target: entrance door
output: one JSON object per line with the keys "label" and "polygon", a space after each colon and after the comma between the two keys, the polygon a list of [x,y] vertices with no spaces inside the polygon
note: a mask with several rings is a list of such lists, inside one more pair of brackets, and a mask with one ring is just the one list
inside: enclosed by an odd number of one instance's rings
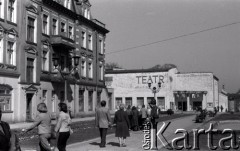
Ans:
{"label": "entrance door", "polygon": [[181,101],[183,102],[178,102],[178,110],[183,111],[187,111],[187,102],[185,101]]}
{"label": "entrance door", "polygon": [[26,121],[32,121],[32,100],[33,94],[27,94],[26,97]]}

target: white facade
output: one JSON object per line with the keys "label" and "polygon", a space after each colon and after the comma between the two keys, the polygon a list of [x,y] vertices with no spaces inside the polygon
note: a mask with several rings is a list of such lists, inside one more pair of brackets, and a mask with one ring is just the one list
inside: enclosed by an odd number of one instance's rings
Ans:
{"label": "white facade", "polygon": [[[177,69],[175,68],[167,71],[155,70],[114,70],[106,72],[106,85],[109,90],[111,89],[112,93],[113,93],[112,98],[115,108],[121,103],[128,105],[136,106],[147,105],[148,101],[154,98],[154,94],[152,90],[153,86],[154,87],[158,88],[158,83],[161,82],[161,87],[158,92],[155,93],[155,97],[158,106],[163,110],[171,109],[175,110],[179,110],[190,111],[200,107],[204,109],[213,110],[214,107],[217,106],[213,101],[218,102],[218,79],[211,73],[178,73]],[[151,90],[148,86],[148,83],[151,83]]]}
{"label": "white facade", "polygon": [[[228,98],[227,94],[223,89],[219,94],[219,112],[224,112],[229,111],[228,102]],[[223,109],[221,111],[221,107],[222,105]]]}

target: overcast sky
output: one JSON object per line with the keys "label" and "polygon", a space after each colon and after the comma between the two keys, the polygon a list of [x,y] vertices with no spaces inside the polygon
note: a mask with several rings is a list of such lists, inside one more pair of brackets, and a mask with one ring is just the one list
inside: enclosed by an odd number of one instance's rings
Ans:
{"label": "overcast sky", "polygon": [[[220,82],[219,87],[223,84],[228,92],[236,92],[240,87],[240,0],[89,0],[92,5],[91,10],[92,16],[97,19],[106,24],[106,28],[111,32],[107,34],[106,45],[106,62],[116,62],[122,67],[128,69],[137,69],[148,68],[158,64],[171,63],[177,65],[179,72],[212,72],[219,78]],[[133,50],[127,48],[138,47]],[[147,46],[137,47],[146,44]],[[150,45],[147,44],[154,43]]]}

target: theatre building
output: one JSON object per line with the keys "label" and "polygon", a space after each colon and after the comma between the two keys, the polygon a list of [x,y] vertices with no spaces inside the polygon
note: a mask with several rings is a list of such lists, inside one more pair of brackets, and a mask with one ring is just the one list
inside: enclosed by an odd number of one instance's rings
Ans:
{"label": "theatre building", "polygon": [[91,3],[87,0],[1,0],[0,3],[0,105],[3,111],[3,120],[14,122],[27,121],[31,121],[36,117],[37,111],[37,104],[42,102],[46,103],[50,113],[58,113],[58,102],[65,102],[74,115],[83,114],[93,114],[96,106],[103,99],[108,100],[104,82],[105,46],[105,41],[106,35],[109,31],[105,28],[105,24],[93,18],[91,14]]}
{"label": "theatre building", "polygon": [[110,100],[113,100],[115,109],[121,102],[127,105],[136,106],[142,106],[143,104],[147,105],[149,101],[155,97],[158,106],[163,110],[172,109],[176,111],[178,110],[183,111],[192,111],[199,107],[204,109],[211,110],[218,106],[219,102],[219,98],[218,85],[219,79],[211,73],[206,72],[192,73],[181,73],[175,68],[169,70],[153,69],[131,70],[108,70],[106,73],[106,84],[110,98]]}

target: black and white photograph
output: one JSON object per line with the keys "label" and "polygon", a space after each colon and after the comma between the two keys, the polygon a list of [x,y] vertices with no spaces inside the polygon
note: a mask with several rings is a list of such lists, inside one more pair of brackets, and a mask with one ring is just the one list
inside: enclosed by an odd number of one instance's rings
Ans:
{"label": "black and white photograph", "polygon": [[236,151],[240,149],[240,0],[0,0],[0,151],[133,151],[156,150],[166,151],[171,150],[227,150]]}

